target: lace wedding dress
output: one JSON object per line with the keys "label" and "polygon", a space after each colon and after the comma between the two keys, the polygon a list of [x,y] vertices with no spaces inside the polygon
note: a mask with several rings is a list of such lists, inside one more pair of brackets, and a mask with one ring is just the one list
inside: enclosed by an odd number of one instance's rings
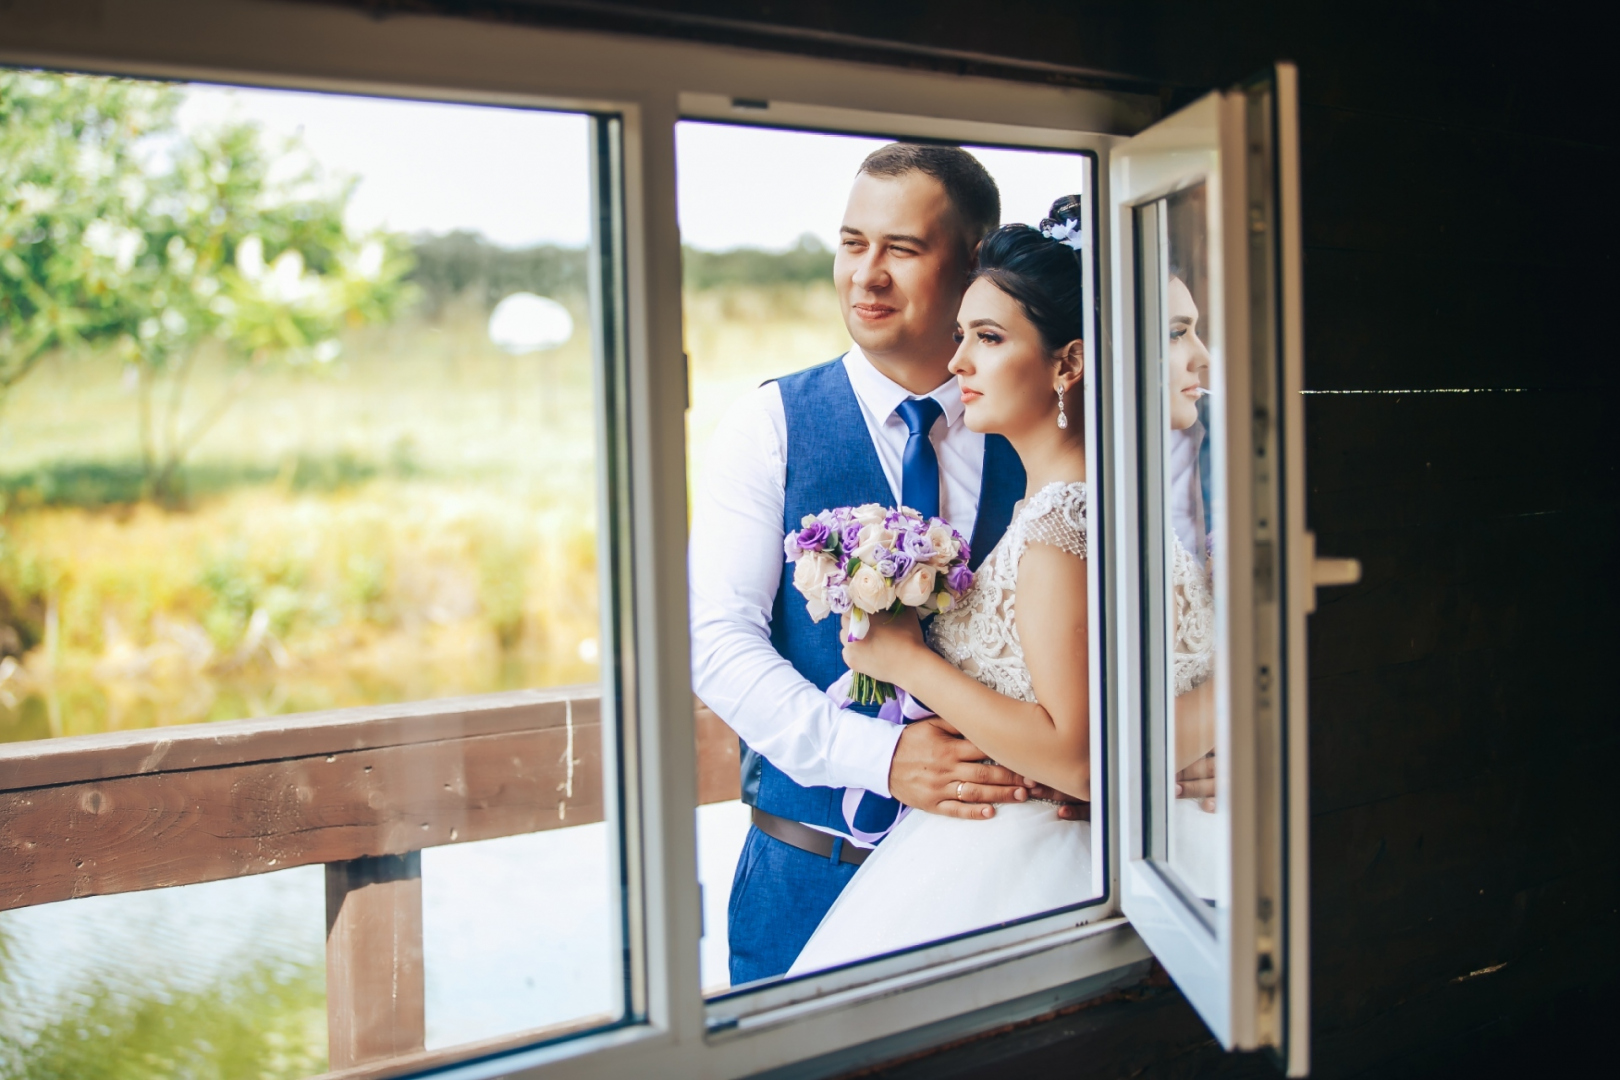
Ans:
{"label": "lace wedding dress", "polygon": [[[789,975],[836,966],[1067,906],[1093,896],[1090,822],[1061,821],[1055,804],[1034,801],[999,805],[992,819],[965,820],[918,812],[908,814],[856,872],[790,969]],[[974,585],[958,606],[932,620],[927,634],[934,649],[968,674],[1003,695],[1030,703],[1036,701],[1015,622],[1016,584],[1019,562],[1030,543],[1046,543],[1077,556],[1086,557],[1086,486],[1082,483],[1053,483],[1020,503],[1004,536],[982,564]]]}
{"label": "lace wedding dress", "polygon": [[[1174,693],[1178,699],[1208,680],[1213,675],[1215,608],[1208,570],[1201,559],[1195,559],[1172,533],[1172,593],[1174,602],[1175,634],[1172,651]],[[1218,814],[1203,810],[1195,799],[1170,799],[1168,833],[1169,862],[1196,896],[1213,902],[1218,896],[1226,848]]]}

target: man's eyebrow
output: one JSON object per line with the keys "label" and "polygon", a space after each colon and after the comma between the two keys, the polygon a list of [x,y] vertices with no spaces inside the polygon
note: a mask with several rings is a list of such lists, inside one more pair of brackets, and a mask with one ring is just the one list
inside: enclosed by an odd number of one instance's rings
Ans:
{"label": "man's eyebrow", "polygon": [[922,247],[928,247],[927,241],[921,237],[909,234],[887,233],[882,236],[887,241],[907,243]]}
{"label": "man's eyebrow", "polygon": [[1003,330],[1006,329],[993,319],[989,318],[982,318],[969,322],[969,329],[987,326]]}
{"label": "man's eyebrow", "polygon": [[840,233],[863,238],[865,234],[860,230],[847,225],[840,226]]}

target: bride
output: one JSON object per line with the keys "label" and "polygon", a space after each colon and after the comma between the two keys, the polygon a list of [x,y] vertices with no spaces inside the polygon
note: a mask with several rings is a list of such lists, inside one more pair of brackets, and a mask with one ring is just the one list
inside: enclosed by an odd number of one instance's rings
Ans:
{"label": "bride", "polygon": [[[1087,616],[1086,457],[1079,386],[1083,372],[1083,293],[1079,252],[1061,240],[1069,200],[1058,201],[1043,232],[1025,225],[1005,225],[982,242],[974,279],[958,311],[957,350],[949,369],[959,377],[968,428],[1007,436],[1022,460],[1028,479],[1025,498],[961,604],[935,618],[925,634],[913,613],[874,621],[864,640],[846,644],[843,657],[852,670],[903,687],[998,763],[1038,783],[1089,801],[1091,785]],[[859,960],[1079,902],[1093,896],[1090,823],[1061,820],[1056,803],[1032,801],[983,807],[979,821],[917,812],[908,815],[862,865],[822,921],[788,973],[792,975]]]}

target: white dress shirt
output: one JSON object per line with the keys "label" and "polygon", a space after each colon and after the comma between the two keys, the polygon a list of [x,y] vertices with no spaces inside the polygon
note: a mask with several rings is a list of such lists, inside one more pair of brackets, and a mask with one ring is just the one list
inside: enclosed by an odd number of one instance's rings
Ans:
{"label": "white dress shirt", "polygon": [[[902,728],[887,721],[840,709],[775,650],[769,638],[772,607],[782,579],[787,430],[780,389],[773,381],[738,400],[715,430],[693,512],[689,556],[693,683],[696,694],[754,749],[801,786],[860,787],[888,798],[888,771]],[[968,538],[976,520],[984,454],[984,436],[966,428],[958,382],[953,378],[929,394],[944,410],[930,432],[942,472],[941,515]],[[899,503],[907,426],[893,411],[912,394],[876,370],[856,346],[842,359],[895,502]],[[803,603],[795,593],[787,603]]]}

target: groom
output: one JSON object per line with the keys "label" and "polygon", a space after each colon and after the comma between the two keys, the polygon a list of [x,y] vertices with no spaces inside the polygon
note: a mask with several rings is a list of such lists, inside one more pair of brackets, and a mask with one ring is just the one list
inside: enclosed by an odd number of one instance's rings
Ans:
{"label": "groom", "polygon": [[805,515],[844,505],[901,503],[946,520],[970,539],[974,569],[1004,532],[1026,484],[1023,468],[1006,439],[968,431],[957,381],[949,372],[956,316],[979,241],[999,224],[1000,200],[995,182],[976,159],[957,148],[892,143],[870,154],[858,173],[846,208],[833,275],[853,348],[843,357],[766,384],[737,402],[714,436],[692,520],[690,566],[694,690],[742,739],[742,791],[754,817],[732,884],[729,914],[730,978],[735,986],[783,974],[874,844],[893,826],[901,806],[959,817],[983,817],[991,804],[1027,798],[1018,776],[982,763],[986,754],[928,720],[903,726],[875,717],[876,708],[839,710],[822,692],[843,673],[837,619],[812,624],[783,557],[783,538]]}

